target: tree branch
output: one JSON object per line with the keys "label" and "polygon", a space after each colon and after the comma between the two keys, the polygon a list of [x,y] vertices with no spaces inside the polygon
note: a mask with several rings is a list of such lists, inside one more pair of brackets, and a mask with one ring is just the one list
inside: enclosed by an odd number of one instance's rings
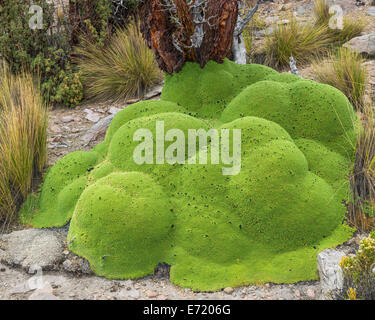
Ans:
{"label": "tree branch", "polygon": [[301,77],[298,70],[295,59],[294,59],[292,55],[290,58],[290,67],[291,73],[300,77]]}
{"label": "tree branch", "polygon": [[[255,6],[250,10],[246,13],[245,13],[244,17],[240,17],[242,16],[239,14],[234,34],[235,38],[237,35],[237,37],[242,34],[245,27],[251,20],[253,16],[254,16],[258,9],[260,4],[264,2],[264,0],[258,0]],[[244,1],[241,1],[240,4],[240,9],[242,9]]]}

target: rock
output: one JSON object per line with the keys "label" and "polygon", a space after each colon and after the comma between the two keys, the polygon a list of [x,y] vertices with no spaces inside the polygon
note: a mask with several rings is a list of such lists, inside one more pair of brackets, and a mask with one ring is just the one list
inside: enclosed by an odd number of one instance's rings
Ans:
{"label": "rock", "polygon": [[227,294],[231,294],[235,291],[234,290],[232,287],[228,287],[224,289],[224,292]]}
{"label": "rock", "polygon": [[5,252],[1,257],[1,261],[13,266],[20,266],[26,270],[37,267],[43,269],[52,269],[63,260],[63,243],[65,236],[57,232],[49,230],[30,229],[15,232],[1,236],[0,241]]}
{"label": "rock", "polygon": [[136,103],[140,101],[141,100],[137,98],[135,99],[130,99],[125,102],[128,104],[128,105]]}
{"label": "rock", "polygon": [[375,16],[375,7],[370,7],[372,8],[369,8],[367,13],[369,14],[367,15],[374,16]]}
{"label": "rock", "polygon": [[107,111],[111,114],[116,114],[122,110],[123,109],[115,108],[117,107],[112,107]]}
{"label": "rock", "polygon": [[307,296],[311,298],[315,298],[315,291],[313,289],[309,288],[308,288],[306,292]]}
{"label": "rock", "polygon": [[295,292],[294,292],[297,297],[300,297],[301,295],[300,290],[295,290]]}
{"label": "rock", "polygon": [[89,114],[84,118],[90,121],[95,123],[99,121],[100,119],[100,115],[95,113],[91,113]]}
{"label": "rock", "polygon": [[69,259],[67,259],[63,262],[62,266],[64,270],[69,272],[76,273],[92,274],[92,272],[90,268],[90,266],[87,260],[80,258],[78,259],[73,259],[73,261]]}
{"label": "rock", "polygon": [[66,148],[70,147],[70,145],[64,142],[60,142],[62,143],[51,143],[48,145],[48,149],[61,148]]}
{"label": "rock", "polygon": [[306,3],[308,4],[300,5],[297,7],[297,11],[296,11],[298,15],[304,15],[311,12],[312,11],[313,5],[312,3]]}
{"label": "rock", "polygon": [[93,274],[92,270],[91,270],[89,262],[85,259],[81,259],[79,260],[80,268],[81,272],[85,274],[89,274],[89,275]]}
{"label": "rock", "polygon": [[347,48],[351,49],[356,52],[362,54],[366,54],[370,56],[375,56],[375,33],[371,33],[373,34],[367,34],[362,36],[356,37],[345,43],[343,46]]}
{"label": "rock", "polygon": [[125,300],[130,298],[133,299],[139,299],[140,297],[140,293],[138,290],[130,288],[125,288],[127,289],[120,290],[117,295],[117,298],[120,299],[125,299]]}
{"label": "rock", "polygon": [[89,129],[85,135],[81,138],[81,141],[83,141],[85,146],[86,146],[92,141],[96,139],[100,134],[104,134],[109,126],[115,115],[116,114],[112,114],[96,123],[93,127]]}
{"label": "rock", "polygon": [[37,290],[29,296],[28,300],[60,300],[59,298],[54,295],[53,294],[53,290],[50,284],[49,283],[45,283],[43,287]]}
{"label": "rock", "polygon": [[61,142],[63,137],[62,135],[57,135],[52,137],[47,141],[50,142]]}
{"label": "rock", "polygon": [[61,122],[65,123],[69,123],[74,121],[74,117],[72,116],[65,116],[61,118]]}
{"label": "rock", "polygon": [[322,299],[328,299],[331,292],[344,289],[343,288],[344,279],[342,270],[339,264],[341,260],[345,255],[343,251],[327,249],[318,254],[318,265],[322,295]]}
{"label": "rock", "polygon": [[151,290],[147,290],[146,293],[147,297],[150,298],[156,298],[159,294],[156,292]]}
{"label": "rock", "polygon": [[85,109],[84,112],[87,114],[85,118],[86,119],[92,122],[96,122],[95,123],[99,121],[101,117],[100,116],[98,113],[94,112],[93,111],[89,109]]}
{"label": "rock", "polygon": [[148,92],[147,93],[144,98],[144,99],[148,100],[154,97],[159,95],[160,94],[161,94],[163,87],[163,85],[159,85],[161,86],[157,86],[152,89]]}
{"label": "rock", "polygon": [[135,299],[137,299],[141,296],[140,295],[139,291],[135,290],[130,290],[132,291],[128,292],[129,296]]}
{"label": "rock", "polygon": [[62,130],[58,125],[54,124],[55,125],[51,125],[49,129],[51,129],[49,130],[55,133],[62,133]]}
{"label": "rock", "polygon": [[66,260],[62,263],[64,264],[62,265],[65,270],[70,272],[74,271],[73,268],[73,264],[70,260]]}

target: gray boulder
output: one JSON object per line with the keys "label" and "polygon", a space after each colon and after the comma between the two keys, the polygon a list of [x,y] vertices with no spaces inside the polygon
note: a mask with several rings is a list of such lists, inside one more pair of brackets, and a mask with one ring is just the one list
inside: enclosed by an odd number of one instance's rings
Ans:
{"label": "gray boulder", "polygon": [[318,254],[318,265],[322,294],[321,299],[329,299],[331,294],[336,291],[339,291],[343,289],[344,282],[344,278],[342,270],[339,264],[341,260],[345,255],[344,251],[337,250],[327,249]]}
{"label": "gray boulder", "polygon": [[366,54],[370,56],[375,56],[375,33],[370,33],[372,34],[367,34],[362,36],[356,37],[345,43],[343,46],[347,48],[351,49],[356,52],[362,54]]}
{"label": "gray boulder", "polygon": [[19,266],[26,270],[29,270],[37,266],[43,269],[55,269],[56,266],[63,261],[64,257],[63,255],[65,234],[49,230],[30,229],[28,230],[23,230],[0,236],[0,262],[2,262],[12,266]]}

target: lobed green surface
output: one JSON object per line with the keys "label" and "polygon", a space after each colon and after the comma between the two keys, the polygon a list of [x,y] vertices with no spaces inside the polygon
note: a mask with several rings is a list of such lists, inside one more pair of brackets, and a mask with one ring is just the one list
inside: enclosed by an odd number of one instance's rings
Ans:
{"label": "lobed green surface", "polygon": [[[202,70],[197,64],[189,63],[177,74],[167,77],[161,100],[141,102],[128,107],[116,115],[108,131],[104,142],[89,152],[75,152],[62,159],[48,171],[35,210],[21,210],[21,220],[39,228],[63,226],[71,220],[68,238],[71,251],[89,260],[91,267],[96,274],[112,279],[136,278],[151,274],[159,262],[171,264],[171,281],[178,285],[196,290],[218,290],[224,287],[266,282],[287,283],[317,279],[316,254],[325,248],[334,247],[350,238],[353,231],[343,223],[346,210],[344,202],[349,191],[347,178],[355,153],[356,136],[359,129],[354,111],[344,94],[332,87],[291,75],[281,74],[267,67],[258,65],[238,65],[227,60],[222,64],[211,62]],[[156,121],[165,121],[165,131],[176,127],[186,134],[188,129],[205,129],[214,128],[242,130],[242,167],[239,175],[227,176],[222,175],[222,165],[179,165],[138,165],[134,163],[133,152],[138,143],[133,141],[134,132],[140,128],[148,128],[154,133]],[[196,150],[198,158],[202,151]]]}

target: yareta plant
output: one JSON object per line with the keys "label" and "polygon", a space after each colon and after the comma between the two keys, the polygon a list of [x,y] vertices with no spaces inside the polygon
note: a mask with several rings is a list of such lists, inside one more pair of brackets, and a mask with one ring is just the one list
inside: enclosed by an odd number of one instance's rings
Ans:
{"label": "yareta plant", "polygon": [[[224,287],[266,282],[285,283],[317,279],[316,254],[325,248],[334,247],[350,238],[353,231],[344,222],[346,210],[344,203],[349,187],[347,178],[355,153],[356,136],[359,129],[356,115],[345,95],[333,87],[287,74],[280,74],[270,68],[259,65],[238,65],[226,59],[223,64],[211,61],[202,69],[198,63],[187,63],[178,74],[167,75],[161,101],[145,101],[129,106],[115,116],[104,141],[89,152],[78,151],[68,155],[51,168],[46,176],[34,211],[22,209],[21,220],[39,228],[64,226],[71,220],[67,242],[71,251],[87,259],[96,274],[111,279],[136,278],[152,274],[159,262],[171,264],[171,281],[178,285],[198,290],[218,290]],[[177,128],[185,133],[190,129],[241,129],[241,172],[236,175],[223,175],[221,165],[209,164],[147,164],[139,165],[134,162],[133,153],[139,142],[133,141],[134,133],[140,128],[145,128],[154,133],[157,121],[163,121],[166,130]],[[174,142],[165,142],[166,149]],[[198,158],[203,150],[197,150]]]}

